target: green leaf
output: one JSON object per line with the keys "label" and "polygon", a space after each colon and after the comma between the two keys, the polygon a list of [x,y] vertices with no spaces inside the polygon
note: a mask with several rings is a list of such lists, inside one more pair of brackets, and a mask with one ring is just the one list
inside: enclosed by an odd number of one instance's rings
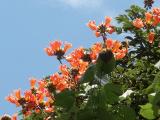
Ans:
{"label": "green leaf", "polygon": [[140,110],[140,116],[141,114],[144,118],[149,119],[151,120],[157,118],[154,116],[154,112],[152,108],[152,104],[150,103],[148,103],[144,105],[140,105],[141,109]]}
{"label": "green leaf", "polygon": [[155,96],[149,94],[148,97],[149,102],[152,103],[153,103]]}
{"label": "green leaf", "polygon": [[86,106],[84,110],[80,110],[78,114],[78,120],[105,120],[109,119],[110,120],[114,120],[113,117],[112,113],[109,111],[107,111],[107,108],[105,104],[104,94],[100,91],[94,91],[94,92],[90,97]]}
{"label": "green leaf", "polygon": [[152,84],[145,89],[145,93],[149,94],[147,93],[153,93],[154,91],[154,85]]}
{"label": "green leaf", "polygon": [[119,100],[119,96],[122,95],[121,86],[112,84],[110,83],[107,84],[103,87],[101,88],[93,89],[91,94],[90,95],[89,99],[87,103],[86,108],[97,109],[99,107],[103,108],[104,107],[108,104],[110,104],[117,103]]}
{"label": "green leaf", "polygon": [[152,106],[154,113],[155,114],[153,115],[158,116],[159,112],[158,114],[158,111],[160,107],[160,93],[156,93],[156,95],[152,97],[154,98],[150,99],[151,104],[152,102],[153,108]]}
{"label": "green leaf", "polygon": [[41,112],[39,113],[35,113],[34,111],[31,115],[27,116],[24,120],[43,120],[45,118],[45,114]]}
{"label": "green leaf", "polygon": [[106,74],[110,74],[108,73],[112,72],[115,67],[116,62],[114,56],[112,52],[108,50],[109,51],[104,51],[100,53],[98,59],[97,58],[96,69],[96,73],[98,77],[101,77],[105,75]]}
{"label": "green leaf", "polygon": [[120,16],[116,17],[117,22],[119,23],[128,22],[129,20],[128,16],[126,15],[118,15]]}
{"label": "green leaf", "polygon": [[117,34],[121,34],[122,32],[122,28],[120,27],[115,27],[115,29],[117,33]]}
{"label": "green leaf", "polygon": [[95,114],[97,119],[95,120],[115,120],[113,116],[113,114],[106,110],[105,106],[104,106],[102,107],[101,107],[97,109]]}
{"label": "green leaf", "polygon": [[125,106],[121,106],[123,105],[119,106],[114,110],[118,112],[114,115],[114,119],[117,120],[136,120],[136,116],[135,112],[132,108]]}
{"label": "green leaf", "polygon": [[159,92],[160,90],[160,72],[158,72],[155,77],[153,82],[149,87],[148,85],[148,89],[147,87],[145,91],[147,93],[155,92]]}
{"label": "green leaf", "polygon": [[79,111],[77,118],[77,120],[115,120],[112,114],[109,112],[103,107],[100,107],[98,108],[94,111],[90,109],[86,109]]}
{"label": "green leaf", "polygon": [[70,116],[70,112],[66,112],[64,113],[60,113],[59,117],[58,115],[56,119],[57,120],[71,120],[69,119],[71,115]]}
{"label": "green leaf", "polygon": [[160,54],[160,49],[159,49],[155,51],[157,52],[155,53]]}
{"label": "green leaf", "polygon": [[121,96],[122,94],[121,86],[117,85],[116,85],[109,83],[110,84],[106,84],[103,89],[105,96],[106,97],[102,99],[105,99],[107,103],[112,104],[116,102],[118,102],[120,94]]}
{"label": "green leaf", "polygon": [[105,96],[104,92],[100,89],[93,89],[91,93],[90,94],[89,99],[86,105],[87,110],[88,109],[93,109],[91,110],[95,109],[100,106],[104,106],[105,104],[105,99],[101,99],[105,97]]}
{"label": "green leaf", "polygon": [[95,66],[97,65],[94,64],[90,65],[84,74],[81,79],[81,83],[92,82],[94,80],[95,68]]}
{"label": "green leaf", "polygon": [[155,93],[157,94],[155,95],[153,100],[152,103],[154,106],[159,106],[160,108],[160,91],[159,93]]}
{"label": "green leaf", "polygon": [[154,84],[154,88],[156,92],[160,91],[160,72],[158,72],[155,77],[154,79],[154,83],[152,84]]}
{"label": "green leaf", "polygon": [[58,106],[66,108],[67,110],[71,108],[72,106],[73,108],[74,100],[74,92],[69,90],[64,90],[66,91],[63,91],[60,93],[56,95],[55,96],[55,105]]}
{"label": "green leaf", "polygon": [[95,116],[91,110],[85,109],[84,110],[80,110],[77,115],[77,120],[93,120]]}

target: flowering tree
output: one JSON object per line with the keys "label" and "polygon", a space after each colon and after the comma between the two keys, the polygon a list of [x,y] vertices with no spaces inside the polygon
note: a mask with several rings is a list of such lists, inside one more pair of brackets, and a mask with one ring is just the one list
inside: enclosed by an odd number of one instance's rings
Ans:
{"label": "flowering tree", "polygon": [[[48,56],[54,56],[60,62],[59,71],[39,80],[33,78],[30,81],[30,89],[25,91],[23,95],[20,90],[15,90],[13,94],[9,95],[6,100],[14,104],[18,107],[22,107],[19,113],[19,118],[26,120],[147,120],[156,120],[160,119],[160,73],[159,69],[160,51],[160,8],[152,8],[153,0],[144,0],[145,6],[144,8],[134,5],[133,5],[127,10],[125,14],[115,17],[120,26],[115,26],[111,24],[111,18],[106,16],[103,23],[97,25],[95,21],[89,21],[87,25],[94,33],[96,37],[101,37],[102,41],[95,43],[89,48],[83,48],[81,47],[74,50],[70,53],[66,54],[68,50],[73,46],[69,43],[64,43],[59,40],[52,41],[47,48],[44,49]],[[108,34],[111,34],[116,32],[118,36],[123,33],[129,34],[125,37],[126,41],[121,42],[108,38]],[[5,115],[0,120],[15,120],[18,118],[14,115],[12,118]]]}

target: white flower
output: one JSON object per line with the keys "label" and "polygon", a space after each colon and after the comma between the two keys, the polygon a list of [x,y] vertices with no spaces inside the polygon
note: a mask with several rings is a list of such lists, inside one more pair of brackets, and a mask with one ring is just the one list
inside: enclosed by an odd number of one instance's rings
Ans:
{"label": "white flower", "polygon": [[159,69],[160,69],[160,59],[154,66]]}
{"label": "white flower", "polygon": [[156,95],[156,93],[152,93],[149,95],[154,96]]}
{"label": "white flower", "polygon": [[135,91],[129,90],[127,90],[127,91],[120,96],[120,97],[125,98],[130,95],[130,94],[134,92]]}
{"label": "white flower", "polygon": [[85,90],[86,94],[90,89],[95,88],[98,86],[96,85],[91,85],[93,86],[87,85],[89,86],[86,86]]}

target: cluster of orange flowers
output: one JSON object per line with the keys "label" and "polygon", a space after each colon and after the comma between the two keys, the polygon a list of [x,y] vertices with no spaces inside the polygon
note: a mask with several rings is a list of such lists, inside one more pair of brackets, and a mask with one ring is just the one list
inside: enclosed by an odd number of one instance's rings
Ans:
{"label": "cluster of orange flowers", "polygon": [[107,48],[107,49],[111,50],[114,55],[116,60],[122,59],[124,56],[125,58],[125,56],[128,51],[128,45],[127,45],[123,47],[122,48],[122,44],[118,41],[110,39],[107,39],[105,43]]}
{"label": "cluster of orange flowers", "polygon": [[39,113],[40,112],[45,111],[46,113],[50,113],[54,111],[53,104],[52,106],[53,102],[53,98],[52,97],[46,88],[46,84],[45,80],[42,80],[38,82],[38,87],[35,87],[36,81],[38,80],[34,79],[31,79],[30,82],[31,89],[24,92],[24,96],[21,95],[21,93],[20,89],[14,91],[14,93],[6,97],[6,100],[14,104],[18,107],[20,106],[22,107],[22,111],[23,115],[27,116],[31,114],[33,112]]}
{"label": "cluster of orange flowers", "polygon": [[64,55],[66,51],[72,47],[73,46],[69,43],[64,43],[64,48],[62,48],[62,42],[57,40],[56,41],[50,42],[50,46],[44,49],[49,56],[53,56],[54,55],[58,57],[59,58],[60,58]]}
{"label": "cluster of orange flowers", "polygon": [[117,41],[110,39],[106,39],[105,44],[106,47],[104,48],[102,43],[97,43],[92,46],[90,50],[87,50],[81,47],[76,49],[68,55],[63,57],[70,63],[70,67],[67,67],[67,65],[63,64],[59,66],[60,72],[58,73],[54,73],[54,74],[50,76],[50,81],[55,87],[58,92],[64,91],[63,90],[68,88],[69,89],[75,89],[75,88],[78,83],[78,82],[82,76],[84,74],[90,63],[95,63],[98,56],[100,52],[104,50],[104,49],[108,50],[111,50],[114,55],[116,59],[116,60],[121,59],[125,56],[128,51],[127,47],[122,47],[122,44],[118,41]]}
{"label": "cluster of orange flowers", "polygon": [[102,36],[107,33],[112,34],[114,32],[115,32],[114,26],[113,26],[110,24],[112,19],[109,17],[105,17],[105,22],[100,24],[97,26],[95,21],[89,21],[87,25],[89,28],[95,32],[96,37],[98,37]]}
{"label": "cluster of orange flowers", "polygon": [[119,41],[114,40],[110,39],[106,39],[105,41],[105,45],[104,45],[101,43],[95,43],[90,49],[86,49],[81,47],[76,49],[68,55],[67,56],[63,56],[63,60],[64,58],[70,65],[70,67],[66,67],[68,66],[64,64],[61,64],[59,68],[60,72],[58,73],[54,73],[54,74],[50,76],[50,81],[55,87],[58,92],[60,92],[64,90],[65,89],[75,89],[80,79],[85,72],[88,67],[90,63],[96,63],[97,58],[100,52],[101,52],[104,50],[111,50],[114,55],[116,60],[122,59],[126,54],[128,52],[128,48],[125,46],[124,48],[122,45]]}
{"label": "cluster of orange flowers", "polygon": [[[35,79],[31,79],[30,82],[31,89],[24,92],[24,96],[22,96],[20,90],[16,90],[13,95],[9,95],[6,99],[17,106],[21,106],[22,108],[22,112],[25,116],[29,115],[33,112],[39,113],[38,112],[44,111],[49,114],[49,113],[54,112],[54,94],[59,94],[57,93],[61,92],[66,89],[76,89],[76,88],[79,83],[80,78],[81,78],[87,69],[90,64],[95,64],[99,54],[100,53],[105,50],[111,50],[114,55],[116,60],[122,59],[126,54],[128,51],[128,46],[124,46],[118,41],[110,39],[108,39],[105,37],[106,39],[101,43],[99,42],[92,45],[90,49],[86,49],[81,47],[76,49],[69,54],[65,55],[66,51],[73,46],[69,43],[66,43],[62,44],[62,42],[57,40],[50,43],[49,47],[48,47],[44,49],[48,56],[56,56],[58,60],[59,60],[61,64],[59,67],[59,72],[55,73],[44,79],[39,81],[38,83],[38,87],[35,86],[37,82],[37,80]],[[107,34],[105,33],[107,32],[111,34],[114,30],[114,29],[110,24],[111,19],[108,17],[106,17],[105,23],[103,23],[98,26],[97,27],[93,21],[89,21],[88,26],[94,31],[98,34],[103,36]],[[69,64],[67,67],[67,65],[62,63],[61,59],[65,59]],[[101,30],[105,28],[105,31]],[[63,45],[64,47],[61,46]]]}
{"label": "cluster of orange flowers", "polygon": [[[139,29],[145,27],[149,27],[149,28],[153,26],[154,27],[156,27],[160,22],[160,8],[152,8],[154,9],[150,12],[146,12],[145,15],[145,19],[143,20],[140,18],[136,18],[133,22],[133,26],[134,26]],[[152,31],[151,30],[148,34],[148,37],[149,43],[153,43],[155,39],[155,33]]]}

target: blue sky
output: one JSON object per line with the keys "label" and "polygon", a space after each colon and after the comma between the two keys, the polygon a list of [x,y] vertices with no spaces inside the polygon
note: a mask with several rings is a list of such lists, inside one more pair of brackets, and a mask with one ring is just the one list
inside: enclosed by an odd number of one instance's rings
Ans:
{"label": "blue sky", "polygon": [[[53,73],[57,70],[58,62],[53,58],[48,56],[44,53],[43,48],[48,46],[49,41],[57,39],[70,42],[73,44],[73,49],[79,46],[83,46],[85,47],[89,46],[93,43],[99,41],[94,36],[90,30],[85,26],[89,19],[98,21],[96,22],[101,22],[105,16],[110,16],[114,17],[119,14],[124,12],[124,9],[128,8],[132,4],[136,4],[143,5],[143,0],[123,0],[119,2],[118,0],[59,0],[0,0],[0,56],[1,54],[0,61],[0,115],[6,113],[13,114],[17,109],[15,106],[5,101],[4,98],[15,89],[20,88],[23,90],[29,88],[29,78],[34,77],[39,79],[45,76]],[[155,6],[160,6],[159,0]],[[113,36],[115,38],[119,37]]]}

